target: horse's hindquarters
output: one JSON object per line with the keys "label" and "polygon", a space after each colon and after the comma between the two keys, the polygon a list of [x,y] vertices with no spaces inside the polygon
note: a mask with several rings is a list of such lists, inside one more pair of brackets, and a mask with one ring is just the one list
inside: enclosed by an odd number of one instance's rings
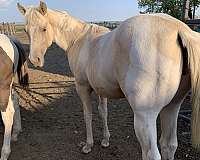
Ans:
{"label": "horse's hindquarters", "polygon": [[[130,103],[134,109],[144,108],[158,108],[160,109],[169,103],[175,95],[178,89],[181,77],[182,71],[182,63],[183,65],[181,49],[178,43],[177,44],[178,39],[177,35],[178,29],[176,23],[170,23],[164,19],[159,19],[158,22],[158,17],[148,16],[139,16],[128,20],[121,25],[115,32],[115,38],[117,50],[114,56],[114,63],[117,76],[116,76],[121,88],[128,99]],[[158,24],[164,27],[163,28],[159,27],[160,28],[156,27]]]}
{"label": "horse's hindquarters", "polygon": [[[175,95],[178,89],[180,82],[182,71],[182,56],[179,48],[177,47],[174,52],[175,56],[175,60],[159,52],[155,52],[150,49],[148,50],[139,50],[135,44],[132,44],[133,47],[130,50],[126,55],[118,54],[118,63],[116,63],[116,70],[118,80],[121,88],[128,99],[130,103],[134,109],[139,109],[141,108],[146,109],[150,108],[154,109],[154,108],[159,110],[170,102]],[[161,52],[166,52],[169,50],[163,51]],[[125,56],[125,60],[123,59]]]}

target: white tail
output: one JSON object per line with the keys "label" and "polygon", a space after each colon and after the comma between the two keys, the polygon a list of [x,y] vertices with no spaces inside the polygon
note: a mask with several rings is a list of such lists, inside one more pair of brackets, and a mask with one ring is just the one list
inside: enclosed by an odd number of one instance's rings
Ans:
{"label": "white tail", "polygon": [[191,78],[192,96],[192,123],[191,127],[192,131],[192,143],[193,147],[200,149],[200,34],[194,32],[190,30],[185,30],[183,31],[179,31],[179,33],[178,33],[182,41],[183,46],[187,49],[188,55],[188,61],[190,69]]}

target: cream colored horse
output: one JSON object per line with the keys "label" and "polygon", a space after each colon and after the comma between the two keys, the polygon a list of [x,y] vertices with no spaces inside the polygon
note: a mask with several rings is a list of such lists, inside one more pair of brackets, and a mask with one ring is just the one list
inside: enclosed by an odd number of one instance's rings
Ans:
{"label": "cream colored horse", "polygon": [[[76,19],[64,12],[48,9],[45,3],[41,2],[39,7],[24,7],[18,3],[18,9],[26,17],[26,30],[29,35],[31,43],[30,60],[34,65],[43,67],[44,61],[44,55],[48,47],[54,42],[66,51],[71,69],[75,77],[75,82],[77,91],[82,101],[84,110],[84,116],[86,124],[87,136],[86,144],[83,148],[84,153],[90,152],[93,145],[92,118],[91,91],[95,91],[99,96],[99,110],[103,120],[103,135],[102,146],[107,147],[109,144],[109,139],[110,135],[107,124],[107,98],[117,98],[126,97],[134,113],[134,128],[142,149],[142,154],[143,160],[160,160],[162,154],[162,159],[167,160],[173,160],[177,145],[177,119],[180,106],[186,94],[190,88],[190,77],[191,77],[193,96],[193,115],[192,137],[194,146],[199,147],[200,141],[200,117],[198,117],[199,111],[199,99],[200,95],[199,88],[200,68],[199,70],[200,54],[200,35],[194,32],[183,23],[167,15],[161,14],[135,16],[123,22],[117,29],[110,31],[106,28],[86,23]],[[161,149],[161,156],[157,146],[157,137],[156,120],[160,112],[162,133],[160,141]],[[189,67],[190,72],[182,66]],[[191,64],[188,66],[187,61]]]}

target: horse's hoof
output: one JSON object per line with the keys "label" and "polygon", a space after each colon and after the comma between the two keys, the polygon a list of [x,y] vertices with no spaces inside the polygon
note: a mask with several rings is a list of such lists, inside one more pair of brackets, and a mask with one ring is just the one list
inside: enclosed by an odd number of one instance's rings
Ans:
{"label": "horse's hoof", "polygon": [[104,139],[103,139],[101,143],[101,146],[105,148],[109,147],[109,141]]}
{"label": "horse's hoof", "polygon": [[91,147],[92,149],[92,146],[87,144],[82,148],[82,152],[85,154],[87,154],[92,151]]}

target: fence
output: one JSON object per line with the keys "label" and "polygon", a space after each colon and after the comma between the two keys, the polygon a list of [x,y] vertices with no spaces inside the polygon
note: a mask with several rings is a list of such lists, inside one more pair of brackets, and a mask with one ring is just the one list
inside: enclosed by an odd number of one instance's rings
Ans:
{"label": "fence", "polygon": [[1,34],[12,35],[16,33],[16,27],[15,23],[6,23],[2,22],[4,23],[0,23],[0,32]]}

